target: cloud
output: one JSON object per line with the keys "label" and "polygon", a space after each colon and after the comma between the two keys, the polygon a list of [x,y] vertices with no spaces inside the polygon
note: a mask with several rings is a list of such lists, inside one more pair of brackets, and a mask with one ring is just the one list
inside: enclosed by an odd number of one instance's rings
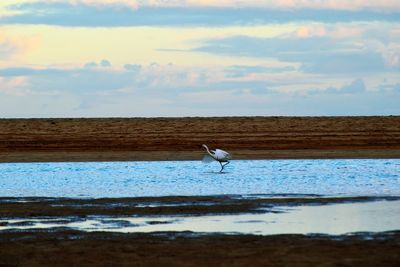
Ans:
{"label": "cloud", "polygon": [[177,102],[178,105],[196,110],[196,113],[209,116],[216,115],[238,115],[265,116],[269,115],[296,116],[335,116],[342,115],[346,116],[351,115],[396,115],[400,114],[400,109],[397,103],[400,93],[394,94],[378,92],[370,92],[366,91],[358,94],[334,94],[330,93],[308,94],[301,96],[297,94],[283,93],[256,95],[250,93],[237,94],[233,91],[228,91],[224,92],[217,92],[209,94],[205,93],[188,93],[182,94]]}
{"label": "cloud", "polygon": [[[255,79],[239,80],[262,68],[259,66],[233,66],[226,68],[219,68],[212,70],[165,65],[151,64],[144,66],[136,64],[126,64],[121,68],[101,67],[95,62],[84,64],[83,68],[70,69],[56,68],[36,68],[22,67],[6,68],[0,69],[0,78],[7,79],[14,79],[20,77],[28,80],[27,84],[29,89],[33,92],[67,92],[79,95],[113,95],[117,94],[128,95],[145,95],[149,97],[155,97],[174,98],[179,94],[185,92],[197,92],[234,91],[238,94],[246,93],[263,94],[268,93],[268,82]],[[229,73],[226,77],[226,72],[237,71],[239,70],[243,72],[234,80],[230,80]],[[268,71],[276,71],[278,69],[262,67]]]}
{"label": "cloud", "polygon": [[291,1],[285,0],[221,0],[217,1],[213,0],[171,0],[167,1],[163,0],[48,0],[42,2],[53,3],[67,2],[71,4],[78,5],[109,6],[123,6],[135,9],[142,7],[225,7],[238,8],[253,7],[262,8],[285,9],[304,9],[302,8],[319,9],[346,10],[359,10],[370,9],[384,11],[396,9],[400,9],[400,3],[396,0],[385,0],[381,1],[371,0],[355,0],[351,1],[345,0],[321,0],[317,1],[313,0]]}
{"label": "cloud", "polygon": [[11,42],[5,41],[1,42],[0,40],[0,60],[2,59],[6,59],[10,57],[12,55],[16,53],[17,49],[17,47],[13,44]]}
{"label": "cloud", "polygon": [[63,74],[64,71],[59,69],[50,68],[42,69],[36,69],[25,67],[12,67],[14,68],[10,68],[0,69],[0,77],[16,77],[27,76],[44,75],[48,75]]}
{"label": "cloud", "polygon": [[350,84],[343,87],[342,86],[341,92],[346,93],[360,93],[365,92],[365,85],[362,79],[356,79]]}
{"label": "cloud", "polygon": [[142,66],[138,64],[125,64],[124,67],[127,71],[138,72],[141,70]]}
{"label": "cloud", "polygon": [[386,64],[387,65],[391,67],[396,68],[400,67],[400,42],[396,42],[398,43],[389,43],[389,44],[385,46],[381,46],[379,49],[382,54]]}
{"label": "cloud", "polygon": [[400,93],[400,83],[396,83],[398,84],[393,85],[392,90],[398,92],[396,93]]}
{"label": "cloud", "polygon": [[110,61],[103,59],[102,61],[101,59],[100,66],[105,67],[111,67],[111,65]]}
{"label": "cloud", "polygon": [[291,71],[294,71],[295,69],[293,66],[277,67],[253,66],[249,66],[236,65],[228,67],[225,70],[227,77],[236,78],[244,77],[252,74],[263,73],[279,73]]}
{"label": "cloud", "polygon": [[[112,6],[117,6],[126,7],[134,9],[138,9],[138,1],[134,0],[69,0],[68,2],[74,5],[90,5],[103,7]],[[63,2],[59,0],[58,0],[53,0],[53,2]],[[66,1],[64,0],[63,0],[64,3]]]}
{"label": "cloud", "polygon": [[[344,78],[332,86],[332,81],[323,76],[317,75],[301,74],[288,68],[282,67],[282,72],[276,67],[256,65],[236,65],[225,67],[214,68],[151,64],[146,66],[134,64],[126,64],[122,66],[101,67],[98,63],[96,68],[85,68],[69,69],[52,67],[37,69],[25,67],[0,69],[0,105],[2,109],[2,116],[14,117],[95,116],[185,116],[248,115],[393,115],[400,114],[398,102],[400,95],[400,79],[390,79],[390,83],[383,83],[378,91],[372,91],[368,78]],[[281,89],[282,85],[293,88],[292,93]],[[313,90],[314,86],[306,81],[318,84],[321,89]]]}
{"label": "cloud", "polygon": [[168,1],[152,1],[147,4],[142,4],[140,8],[133,8],[124,4],[128,1],[112,1],[108,2],[98,1],[80,1],[54,1],[48,2],[44,1],[24,3],[7,7],[16,14],[0,18],[0,24],[41,24],[67,26],[72,27],[76,26],[99,27],[136,26],[172,26],[176,27],[199,26],[255,25],[274,23],[302,22],[307,21],[334,22],[369,21],[400,21],[400,9],[388,9],[384,12],[372,8],[368,9],[342,9],[338,8],[332,9],[327,8],[317,9],[304,5],[297,9],[283,8],[276,9],[266,5],[261,8],[244,4],[238,8],[234,5],[228,6],[200,5],[183,3],[179,4],[164,4]]}
{"label": "cloud", "polygon": [[1,116],[4,118],[22,118],[55,117],[80,117],[84,116],[82,112],[79,108],[81,101],[80,97],[66,93],[61,94],[40,94],[18,95],[0,95]]}
{"label": "cloud", "polygon": [[310,0],[295,1],[287,0],[245,0],[247,1],[239,0],[221,0],[217,1],[211,0],[188,0],[186,1],[179,1],[183,4],[197,6],[208,6],[231,7],[257,7],[264,8],[287,9],[301,9],[305,8],[316,9],[348,10],[356,10],[371,9],[384,11],[396,9],[400,9],[400,3],[396,0],[386,0],[382,1],[368,0],[355,0],[351,1],[345,0],[318,0],[320,1]]}
{"label": "cloud", "polygon": [[309,95],[320,94],[360,94],[367,93],[366,86],[363,80],[359,78],[354,80],[350,83],[345,84],[341,87],[340,88],[336,88],[331,86],[326,89],[320,90],[322,89],[310,90],[305,93]]}
{"label": "cloud", "polygon": [[98,64],[95,62],[89,62],[85,64],[84,67],[86,69],[92,69],[98,67]]}
{"label": "cloud", "polygon": [[255,95],[246,93],[238,94],[232,91],[199,94],[182,94],[177,97],[152,96],[140,94],[91,95],[86,97],[80,95],[63,93],[57,96],[36,95],[32,96],[16,96],[8,95],[0,97],[0,104],[2,112],[2,117],[127,117],[138,116],[142,117],[157,116],[266,116],[288,116],[355,115],[400,115],[400,109],[398,103],[400,93],[377,93],[371,92],[360,94],[321,94],[302,97],[291,94],[275,94]]}
{"label": "cloud", "polygon": [[400,82],[392,84],[388,84],[386,83],[379,85],[379,91],[382,92],[388,93],[389,92],[400,93]]}
{"label": "cloud", "polygon": [[20,77],[28,80],[28,88],[33,92],[67,92],[77,94],[91,94],[98,91],[111,90],[116,90],[130,85],[135,78],[135,74],[130,72],[115,70],[108,66],[104,67],[94,62],[86,64],[83,68],[68,69],[62,68],[46,68],[38,69],[25,67],[7,68],[0,69],[0,78],[14,79]]}
{"label": "cloud", "polygon": [[31,51],[36,48],[39,42],[39,38],[36,36],[17,36],[6,31],[1,30],[0,35],[0,60],[7,60],[18,54],[23,54]]}
{"label": "cloud", "polygon": [[[115,94],[145,94],[149,96],[173,98],[182,93],[202,93],[230,91],[238,95],[243,94],[249,94],[258,95],[288,93],[292,92],[298,94],[308,93],[312,94],[319,93],[331,93],[352,94],[366,92],[366,86],[363,79],[354,79],[349,83],[348,75],[336,79],[343,82],[341,86],[332,87],[330,76],[312,75],[297,72],[292,66],[274,67],[255,65],[235,65],[224,67],[212,67],[214,68],[150,64],[146,66],[135,64],[126,64],[120,67],[101,67],[97,64],[94,68],[45,68],[14,67],[0,69],[0,77],[9,79],[20,77],[27,78],[30,90],[38,92],[45,91],[51,91],[70,92],[83,95],[98,94],[104,95]],[[323,84],[327,90],[312,90],[317,86],[324,89]],[[391,79],[393,83],[399,79]]]}
{"label": "cloud", "polygon": [[[293,59],[304,63],[300,69],[305,72],[316,73],[324,73],[345,74],[347,73],[360,74],[391,71],[389,67],[385,65],[385,62],[381,54],[373,51],[355,51],[353,52],[335,52],[331,53],[329,52],[321,54],[315,53],[310,54],[308,58],[304,58],[308,55],[302,55],[305,57],[294,57]],[[291,60],[289,57],[284,60]]]}
{"label": "cloud", "polygon": [[66,4],[77,7],[80,6],[90,6],[98,8],[107,8],[112,7],[119,8],[123,7],[127,8],[136,9],[139,7],[139,2],[144,2],[140,0],[7,0],[5,4],[0,4],[0,8],[3,6],[7,7],[8,6],[19,6],[22,4],[27,4],[38,3],[51,5],[58,4]]}
{"label": "cloud", "polygon": [[380,32],[388,32],[384,40],[380,40],[381,36],[367,36],[370,25],[366,25],[350,25],[346,28],[344,25],[326,26],[321,25],[313,26],[302,26],[290,34],[285,34],[280,36],[267,38],[247,36],[234,36],[205,40],[202,45],[192,50],[194,52],[204,52],[212,54],[228,56],[254,58],[276,59],[282,62],[291,63],[301,63],[299,70],[305,72],[327,74],[327,73],[338,74],[356,73],[361,74],[379,72],[398,71],[400,68],[400,39],[396,36],[391,36],[390,29],[383,24]]}
{"label": "cloud", "polygon": [[109,60],[104,59],[102,60],[98,63],[94,62],[89,62],[84,65],[84,68],[87,69],[92,69],[100,67],[105,68],[111,67],[112,66]]}
{"label": "cloud", "polygon": [[7,95],[20,96],[26,95],[30,92],[27,88],[27,79],[24,77],[0,77],[0,93]]}

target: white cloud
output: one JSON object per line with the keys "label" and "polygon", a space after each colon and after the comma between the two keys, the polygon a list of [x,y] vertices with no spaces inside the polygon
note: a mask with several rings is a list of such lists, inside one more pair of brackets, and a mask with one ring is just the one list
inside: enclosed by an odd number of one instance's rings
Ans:
{"label": "white cloud", "polygon": [[361,79],[357,79],[348,84],[346,84],[339,89],[332,88],[328,88],[328,89],[324,91],[319,91],[322,92],[332,93],[351,94],[363,93],[366,91],[366,87],[364,81]]}
{"label": "white cloud", "polygon": [[8,41],[3,41],[5,40],[1,41],[0,42],[0,60],[2,59],[6,59],[8,58],[15,53],[17,48],[16,47],[14,44]]}
{"label": "white cloud", "polygon": [[0,61],[3,59],[8,59],[18,54],[23,54],[31,51],[35,49],[39,44],[40,39],[37,35],[29,36],[25,36],[17,35],[13,34],[3,29],[0,32]]}
{"label": "white cloud", "polygon": [[[268,68],[258,65],[203,68],[174,65],[161,65],[157,64],[143,65],[116,66],[103,68],[97,64],[97,68],[87,69],[83,68],[75,69],[40,69],[18,68],[0,69],[0,103],[2,115],[10,117],[64,116],[175,116],[252,115],[355,115],[400,114],[395,100],[400,96],[400,91],[391,89],[390,85],[400,83],[399,76],[380,84],[387,89],[369,90],[380,85],[375,83],[374,78],[362,76],[358,80],[350,75],[334,76],[312,75],[293,71],[285,72],[270,72]],[[233,70],[243,71],[239,76],[233,78],[226,75],[226,71]],[[255,76],[252,72],[264,72],[268,73]],[[14,106],[7,104],[4,99],[13,102]],[[59,99],[65,98],[67,103],[60,103]]]}
{"label": "white cloud", "polygon": [[310,24],[308,25],[302,25],[292,33],[287,36],[292,37],[302,38],[323,37],[328,37],[334,39],[339,39],[360,38],[368,28],[368,25],[356,24],[338,24],[334,25],[320,24]]}
{"label": "white cloud", "polygon": [[4,77],[0,77],[0,93],[7,95],[18,96],[24,96],[28,95],[30,91],[27,87],[28,83],[27,82],[28,79],[25,77],[10,77],[6,78]]}
{"label": "white cloud", "polygon": [[380,52],[382,53],[386,63],[389,67],[400,67],[400,44],[398,43],[391,43],[381,49],[383,50]]}
{"label": "white cloud", "polygon": [[45,2],[59,2],[57,3],[64,2],[68,2],[75,5],[79,5],[84,4],[84,5],[101,6],[105,6],[103,7],[110,6],[123,6],[128,7],[133,9],[137,9],[138,7],[138,1],[134,0],[66,0],[68,1],[62,0],[51,0]]}

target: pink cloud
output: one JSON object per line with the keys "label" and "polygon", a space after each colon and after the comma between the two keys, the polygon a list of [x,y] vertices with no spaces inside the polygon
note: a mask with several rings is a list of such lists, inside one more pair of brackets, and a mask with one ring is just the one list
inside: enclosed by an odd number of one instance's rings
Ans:
{"label": "pink cloud", "polygon": [[0,33],[0,60],[8,60],[16,55],[23,54],[33,50],[38,46],[40,42],[40,38],[37,36],[19,36],[11,35],[4,31]]}
{"label": "pink cloud", "polygon": [[347,39],[352,38],[354,39],[362,37],[366,30],[368,30],[368,27],[361,25],[348,25],[350,24],[342,25],[329,26],[318,24],[313,25],[305,25],[298,28],[287,36],[291,37],[300,38],[323,37],[328,37],[334,39]]}
{"label": "pink cloud", "polygon": [[65,2],[69,3],[73,5],[78,5],[99,6],[105,6],[103,7],[110,6],[124,6],[129,7],[133,9],[137,9],[139,4],[138,5],[138,1],[134,0],[45,0],[45,2],[50,3],[65,3]]}
{"label": "pink cloud", "polygon": [[8,78],[0,77],[0,93],[7,94],[5,95],[24,96],[28,94],[29,94],[29,89],[26,88],[27,84],[27,78],[25,77],[16,77]]}

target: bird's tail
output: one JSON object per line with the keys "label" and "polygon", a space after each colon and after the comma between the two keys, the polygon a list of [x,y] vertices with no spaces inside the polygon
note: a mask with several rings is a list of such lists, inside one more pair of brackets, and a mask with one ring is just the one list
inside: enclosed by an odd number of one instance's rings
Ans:
{"label": "bird's tail", "polygon": [[213,161],[214,159],[209,155],[207,154],[203,157],[202,162],[205,163],[209,163]]}

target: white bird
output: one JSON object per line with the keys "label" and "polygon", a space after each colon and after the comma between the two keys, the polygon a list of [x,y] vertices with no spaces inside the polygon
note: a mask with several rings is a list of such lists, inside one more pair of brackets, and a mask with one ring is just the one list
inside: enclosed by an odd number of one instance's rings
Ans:
{"label": "white bird", "polygon": [[[214,160],[218,161],[221,165],[221,169],[220,172],[222,172],[225,166],[229,164],[231,159],[231,155],[227,152],[223,150],[219,149],[211,150],[211,152],[205,144],[201,145],[206,149],[208,154],[204,156],[202,161],[205,163],[209,163],[213,161]],[[221,164],[224,162],[226,164]]]}

